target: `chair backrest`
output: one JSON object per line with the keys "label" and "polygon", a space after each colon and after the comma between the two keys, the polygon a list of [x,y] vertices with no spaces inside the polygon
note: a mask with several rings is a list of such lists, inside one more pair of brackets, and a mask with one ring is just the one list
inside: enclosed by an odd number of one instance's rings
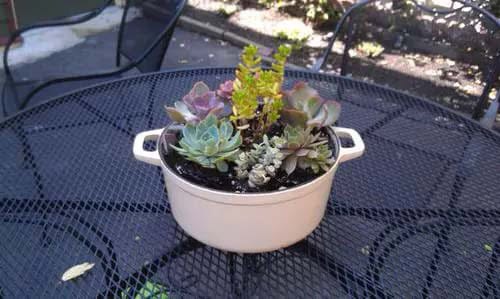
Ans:
{"label": "chair backrest", "polygon": [[100,5],[96,6],[91,10],[84,12],[77,11],[81,14],[79,14],[70,18],[66,16],[62,18],[37,23],[28,25],[18,29],[10,35],[5,47],[2,58],[4,66],[4,71],[5,75],[11,79],[13,79],[12,74],[10,67],[9,60],[9,53],[13,45],[22,35],[29,31],[36,29],[55,27],[76,25],[90,20],[102,13],[107,7],[113,3],[113,0],[103,0],[98,2]]}
{"label": "chair backrest", "polygon": [[[376,83],[389,84],[387,77],[395,78],[399,81],[407,80],[408,84],[407,90],[434,99],[443,104],[467,113],[478,119],[488,104],[488,96],[491,90],[499,87],[500,53],[500,21],[488,11],[471,2],[464,0],[450,0],[450,7],[426,6],[416,0],[394,0],[390,1],[362,0],[349,8],[340,19],[328,44],[322,55],[312,69],[318,71],[325,65],[332,69],[338,68],[341,75],[349,75],[375,78]],[[383,47],[384,64],[378,62],[376,58],[366,58],[367,54],[375,56],[380,49],[379,45]],[[438,80],[439,91],[429,88]]]}
{"label": "chair backrest", "polygon": [[[46,28],[51,28],[55,27],[76,25],[91,20],[100,14],[109,6],[113,3],[113,0],[92,1],[83,5],[85,6],[92,6],[92,4],[101,4],[98,6],[96,5],[92,10],[70,17],[61,18],[29,25],[18,29],[11,34],[3,52],[3,61],[5,78],[2,86],[0,104],[0,115],[6,116],[10,113],[16,111],[20,108],[24,108],[23,102],[28,102],[31,97],[35,94],[35,87],[33,82],[43,80],[42,78],[33,78],[31,73],[27,74],[22,72],[22,67],[17,69],[15,73],[11,70],[9,58],[9,54],[14,43],[24,34],[32,30]],[[81,11],[72,9],[76,12],[80,13]],[[44,76],[48,75],[44,73]]]}
{"label": "chair backrest", "polygon": [[[120,66],[121,60],[121,54],[129,60],[137,63],[136,67],[142,72],[147,72],[158,71],[160,68],[178,19],[182,11],[186,4],[186,0],[127,0],[125,10],[119,32],[116,61],[117,66]],[[150,47],[156,42],[158,43],[152,48]],[[127,17],[130,21],[126,22]]]}

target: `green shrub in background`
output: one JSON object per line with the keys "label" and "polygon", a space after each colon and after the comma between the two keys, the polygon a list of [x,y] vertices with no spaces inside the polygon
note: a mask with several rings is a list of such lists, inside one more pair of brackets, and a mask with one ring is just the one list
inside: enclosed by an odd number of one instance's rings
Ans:
{"label": "green shrub in background", "polygon": [[315,26],[319,26],[333,23],[339,19],[343,12],[337,7],[335,7],[333,3],[338,3],[337,1],[327,0],[240,0],[239,2],[244,6],[255,4],[269,8],[278,8],[298,17],[301,17],[310,22]]}
{"label": "green shrub in background", "polygon": [[[339,19],[343,11],[341,1],[335,0],[223,0],[230,2],[239,2],[243,7],[251,5],[258,5],[270,8],[281,8],[293,15],[303,18],[317,26],[333,23]],[[470,0],[475,3],[476,3],[492,12],[495,16],[500,17],[500,0]],[[393,3],[404,5],[407,1],[393,0]]]}
{"label": "green shrub in background", "polygon": [[299,6],[304,11],[306,15],[306,19],[317,25],[321,25],[325,23],[329,23],[334,22],[338,20],[342,14],[342,12],[338,10],[327,0],[298,0]]}
{"label": "green shrub in background", "polygon": [[291,47],[292,51],[298,51],[302,49],[305,45],[308,39],[309,39],[309,35],[306,35],[299,30],[295,29],[291,29],[286,31],[279,31],[275,33],[276,37],[280,40],[288,43]]}

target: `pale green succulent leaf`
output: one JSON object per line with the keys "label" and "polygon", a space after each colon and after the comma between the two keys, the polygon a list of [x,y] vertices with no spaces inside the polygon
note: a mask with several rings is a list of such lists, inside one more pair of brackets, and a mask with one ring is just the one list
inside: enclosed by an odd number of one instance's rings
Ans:
{"label": "pale green succulent leaf", "polygon": [[327,107],[323,105],[319,110],[317,114],[311,119],[308,120],[307,125],[309,126],[313,126],[320,127],[324,126],[324,124],[328,117],[328,112]]}
{"label": "pale green succulent leaf", "polygon": [[292,149],[282,149],[280,150],[283,155],[286,156],[287,156],[294,153],[296,151]]}
{"label": "pale green succulent leaf", "polygon": [[197,145],[196,143],[191,144],[188,140],[183,138],[179,142],[179,144],[186,152],[194,154],[201,154],[201,150]]}
{"label": "pale green succulent leaf", "polygon": [[308,157],[306,158],[314,159],[318,157],[319,155],[317,151],[316,150],[312,150],[308,152],[306,156]]}
{"label": "pale green succulent leaf", "polygon": [[341,111],[341,107],[340,104],[334,101],[326,101],[323,106],[326,107],[327,113],[327,117],[324,122],[322,126],[330,126],[334,124],[338,119],[340,115]]}
{"label": "pale green succulent leaf", "polygon": [[306,159],[298,159],[298,161],[297,166],[302,169],[306,169],[310,167],[311,163]]}
{"label": "pale green succulent leaf", "polygon": [[196,82],[192,88],[191,92],[193,93],[193,96],[201,96],[210,91],[210,89],[204,82],[200,81],[198,82]]}
{"label": "pale green succulent leaf", "polygon": [[195,122],[199,121],[199,117],[194,114],[190,111],[188,107],[184,102],[180,101],[177,101],[174,103],[175,109],[178,113],[182,114],[183,118],[189,123]]}
{"label": "pale green succulent leaf", "polygon": [[170,119],[175,122],[182,123],[186,123],[186,120],[182,113],[177,110],[176,109],[171,107],[165,106],[165,109]]}
{"label": "pale green succulent leaf", "polygon": [[321,145],[328,143],[328,140],[323,140],[310,144],[311,145],[309,146],[314,148]]}
{"label": "pale green succulent leaf", "polygon": [[323,138],[323,139],[321,137],[321,132],[318,133],[314,135],[310,135],[313,137],[311,137],[309,142],[312,143],[316,142],[316,141],[321,139],[321,140],[327,140]]}
{"label": "pale green succulent leaf", "polygon": [[171,149],[172,148],[181,154],[183,154],[188,153],[186,152],[188,151],[183,148],[178,147],[171,144],[170,145]]}
{"label": "pale green succulent leaf", "polygon": [[196,134],[197,130],[195,125],[188,123],[187,126],[186,124],[182,130],[182,134],[183,138],[184,138],[191,140],[187,143],[193,144],[196,139]]}
{"label": "pale green succulent leaf", "polygon": [[219,160],[215,162],[216,167],[218,171],[223,172],[227,172],[229,167],[228,166],[227,162],[226,162],[223,160]]}
{"label": "pale green succulent leaf", "polygon": [[293,126],[300,126],[305,127],[306,124],[308,120],[308,116],[306,112],[299,110],[295,109],[283,108],[281,112],[281,120],[287,124],[289,124]]}
{"label": "pale green succulent leaf", "polygon": [[[213,140],[214,142],[218,142],[219,140],[219,131],[217,127],[215,126],[211,126],[205,131],[201,137],[202,140],[208,140],[206,141]],[[223,137],[222,135],[221,138]]]}
{"label": "pale green succulent leaf", "polygon": [[215,160],[215,162],[219,161],[220,160],[233,160],[235,155],[240,151],[239,149],[235,149],[235,150],[228,152],[226,152],[218,154],[218,156]]}
{"label": "pale green succulent leaf", "polygon": [[227,150],[232,150],[240,146],[242,142],[242,139],[239,131],[237,131],[235,135],[226,143],[224,149]]}
{"label": "pale green succulent leaf", "polygon": [[212,168],[216,167],[211,163],[211,161],[208,157],[204,156],[189,156],[188,159],[199,164],[204,167],[208,168]]}
{"label": "pale green succulent leaf", "polygon": [[233,127],[230,123],[226,122],[223,122],[220,126],[220,130],[221,138],[222,140],[229,139],[232,135],[233,131]]}
{"label": "pale green succulent leaf", "polygon": [[210,157],[218,153],[218,146],[216,141],[208,141],[204,146],[202,153],[208,157]]}
{"label": "pale green succulent leaf", "polygon": [[284,168],[288,175],[289,175],[295,171],[297,164],[298,157],[294,155],[290,155],[285,159],[283,164]]}
{"label": "pale green succulent leaf", "polygon": [[201,137],[202,134],[209,128],[213,126],[217,126],[218,121],[217,117],[212,114],[209,114],[205,119],[200,122],[196,128],[197,132],[197,138]]}
{"label": "pale green succulent leaf", "polygon": [[303,111],[307,114],[308,118],[310,118],[314,117],[322,105],[323,101],[319,96],[315,96],[317,97],[312,97],[306,100],[304,103]]}
{"label": "pale green succulent leaf", "polygon": [[295,155],[299,157],[304,156],[306,156],[311,152],[313,151],[309,149],[300,148],[302,149],[297,150],[295,153]]}
{"label": "pale green succulent leaf", "polygon": [[311,98],[317,97],[318,95],[317,91],[309,86],[306,82],[299,82],[294,85],[293,89],[285,94],[287,103],[288,104],[297,109],[303,110],[305,105],[304,103]]}
{"label": "pale green succulent leaf", "polygon": [[181,147],[187,151],[189,150],[187,149],[195,149],[196,147],[196,143],[188,138],[184,138],[179,141],[180,148]]}

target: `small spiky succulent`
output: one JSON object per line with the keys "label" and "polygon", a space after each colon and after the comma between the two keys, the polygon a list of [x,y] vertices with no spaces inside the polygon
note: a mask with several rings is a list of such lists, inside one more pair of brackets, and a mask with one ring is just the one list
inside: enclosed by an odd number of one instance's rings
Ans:
{"label": "small spiky succulent", "polygon": [[231,122],[227,121],[219,121],[215,115],[211,114],[197,124],[188,123],[182,130],[182,138],[179,142],[179,147],[170,144],[171,147],[188,160],[192,161],[206,168],[216,168],[222,172],[227,172],[228,168],[228,161],[232,161],[239,150],[242,140],[239,132],[233,135],[234,129]]}
{"label": "small spiky succulent", "polygon": [[327,171],[329,168],[335,161],[331,151],[328,146],[328,138],[321,136],[321,132],[316,134],[312,134],[313,127],[308,127],[304,128],[300,127],[294,127],[286,125],[282,139],[286,141],[281,146],[281,152],[286,157],[283,163],[283,166],[288,175],[294,172],[297,166],[302,169],[311,168],[315,174],[321,170]]}
{"label": "small spiky succulent", "polygon": [[250,187],[254,187],[266,184],[270,179],[276,175],[276,173],[281,166],[284,156],[279,149],[279,145],[285,143],[278,137],[274,137],[270,140],[265,134],[263,137],[263,142],[259,144],[253,144],[254,148],[247,152],[241,152],[237,157],[235,161],[237,166],[235,168],[237,177],[241,179],[248,178],[248,183]]}
{"label": "small spiky succulent", "polygon": [[181,123],[197,123],[206,118],[210,114],[217,116],[221,115],[224,110],[224,103],[217,97],[215,92],[210,90],[206,84],[200,81],[200,82],[195,83],[193,87],[189,93],[183,97],[182,101],[176,101],[173,107],[164,106],[170,118],[174,121]]}
{"label": "small spiky succulent", "polygon": [[321,144],[314,149],[310,151],[308,155],[298,158],[297,166],[302,169],[311,168],[314,173],[319,173],[322,169],[322,171],[327,172],[336,160],[332,157],[333,153],[332,152],[327,144]]}
{"label": "small spiky succulent", "polygon": [[284,106],[281,112],[281,118],[284,122],[293,126],[300,126],[304,127],[308,126],[319,127],[323,127],[333,125],[337,120],[340,114],[340,104],[333,100],[325,100],[321,98],[317,91],[304,82],[299,82],[294,85],[293,90],[283,91],[284,96],[283,98]]}

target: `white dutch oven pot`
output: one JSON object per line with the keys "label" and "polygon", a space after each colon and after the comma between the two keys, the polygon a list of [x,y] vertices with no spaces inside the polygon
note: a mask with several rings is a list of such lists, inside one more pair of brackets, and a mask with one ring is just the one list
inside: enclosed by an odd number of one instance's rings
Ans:
{"label": "white dutch oven pot", "polygon": [[[216,190],[194,184],[181,177],[166,164],[159,152],[160,139],[164,129],[160,129],[138,133],[134,141],[133,152],[135,157],[144,162],[161,167],[164,175],[169,200],[173,215],[180,226],[192,237],[206,244],[219,249],[242,253],[254,253],[270,251],[289,246],[303,239],[313,231],[319,224],[325,212],[335,172],[341,163],[358,157],[363,154],[365,147],[360,135],[352,129],[333,127],[337,146],[336,161],[330,170],[312,181],[302,185],[281,191],[257,193],[245,193],[241,194]],[[157,140],[157,149],[153,151],[144,151],[144,141]],[[347,137],[353,140],[354,146],[347,148],[341,146],[338,137]]]}

